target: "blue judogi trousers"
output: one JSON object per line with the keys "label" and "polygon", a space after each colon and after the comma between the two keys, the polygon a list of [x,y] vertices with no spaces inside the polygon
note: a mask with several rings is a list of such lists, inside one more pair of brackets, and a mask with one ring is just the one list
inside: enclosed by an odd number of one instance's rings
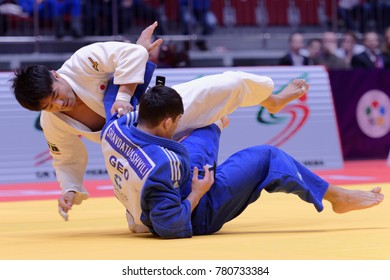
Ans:
{"label": "blue judogi trousers", "polygon": [[[215,169],[215,181],[211,188],[202,198],[192,214],[193,235],[209,234],[216,232],[227,222],[241,214],[247,206],[257,200],[263,190],[270,192],[280,192],[296,194],[303,200],[314,205],[318,212],[323,210],[322,200],[329,184],[280,149],[269,145],[260,145],[247,148],[234,154]],[[205,164],[213,165],[217,161],[220,135],[220,129],[214,124],[194,131],[181,142],[188,149],[191,159],[191,171],[195,165],[202,171]],[[190,185],[182,190],[183,200],[187,197],[190,191]]]}

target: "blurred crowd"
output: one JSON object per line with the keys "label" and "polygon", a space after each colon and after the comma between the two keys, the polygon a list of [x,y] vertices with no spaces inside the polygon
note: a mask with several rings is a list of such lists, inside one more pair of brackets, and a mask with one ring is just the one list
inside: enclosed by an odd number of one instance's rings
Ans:
{"label": "blurred crowd", "polygon": [[[54,25],[56,38],[60,38],[68,34],[76,37],[80,37],[84,35],[104,35],[123,34],[129,31],[135,21],[146,23],[143,25],[148,25],[155,21],[160,23],[155,33],[162,35],[166,33],[165,26],[166,19],[165,8],[165,0],[150,1],[146,0],[31,0],[0,0],[0,17],[11,15],[30,18],[37,14],[40,22],[50,22]],[[177,0],[177,16],[180,22],[181,33],[185,35],[192,34],[198,32],[203,35],[208,35],[212,34],[217,23],[216,15],[211,11],[211,0]],[[204,49],[206,46],[200,46]]]}
{"label": "blurred crowd", "polygon": [[[316,39],[301,32],[295,32],[290,35],[288,41],[288,50],[285,56],[280,59],[279,65],[324,65],[330,69],[367,68],[390,68],[390,62],[390,0],[331,0],[337,8],[337,25],[339,34],[328,30]],[[5,19],[6,15],[23,17],[31,20],[36,14],[40,24],[49,23],[53,28],[55,37],[59,39],[65,36],[79,37],[121,34],[129,34],[129,30],[135,25],[146,26],[157,20],[159,24],[155,35],[167,35],[167,12],[165,0],[15,0],[0,0],[0,35],[5,34],[7,25]],[[200,34],[195,41],[183,40],[179,42],[166,42],[152,58],[159,63],[167,67],[181,67],[188,65],[188,51],[193,46],[202,51],[208,51],[207,42],[204,38],[213,34],[218,24],[218,19],[212,8],[212,0],[172,0],[177,2],[177,26],[178,34],[187,35]],[[223,19],[227,20],[228,16],[237,16],[238,10],[232,10],[232,1],[219,1],[225,6],[221,6]],[[271,11],[266,9],[265,1],[259,0],[255,13],[257,22],[263,22],[258,17],[267,17]],[[293,3],[292,7],[296,7],[296,1],[288,1],[289,5]],[[322,7],[326,7],[326,1],[319,1]],[[327,28],[334,30],[329,24]]]}
{"label": "blurred crowd", "polygon": [[280,59],[279,65],[323,65],[330,69],[372,68],[390,68],[390,1],[386,0],[338,0],[337,13],[339,22],[338,23],[343,33],[336,33],[332,31],[324,31],[321,37],[307,39],[305,42],[305,34],[298,32],[291,33],[288,40],[288,50],[285,56]]}
{"label": "blurred crowd", "polygon": [[[70,36],[77,38],[88,36],[101,36],[117,34],[128,34],[136,21],[138,25],[146,26],[157,20],[159,24],[154,34],[163,35],[167,34],[166,27],[165,0],[158,0],[158,5],[154,5],[148,0],[32,0],[0,0],[0,35],[6,34],[8,22],[6,16],[16,16],[20,19],[33,20],[34,15],[38,15],[39,25],[53,27],[55,37],[59,39],[65,36]],[[212,34],[217,24],[217,18],[211,10],[211,0],[177,0],[178,19],[181,25],[176,29],[183,35],[198,34],[205,36]],[[176,44],[170,41],[163,45],[153,57],[155,61],[162,65],[174,67],[186,66],[188,57],[187,53],[190,48],[189,42],[184,40],[183,44]],[[195,46],[202,51],[207,51],[208,47],[204,38],[195,41]]]}
{"label": "blurred crowd", "polygon": [[386,0],[338,0],[338,17],[342,26],[347,30],[351,30],[357,32],[363,33],[374,29],[378,32],[383,32],[386,27],[390,25],[390,1]]}
{"label": "blurred crowd", "polygon": [[390,27],[387,27],[383,34],[379,34],[375,31],[367,31],[362,34],[360,39],[354,31],[347,31],[339,38],[337,33],[331,31],[327,31],[323,33],[321,38],[311,38],[305,43],[304,34],[297,32],[290,34],[288,41],[288,50],[285,55],[279,61],[279,65],[303,66],[304,65],[323,65],[330,69],[372,68],[390,68]]}

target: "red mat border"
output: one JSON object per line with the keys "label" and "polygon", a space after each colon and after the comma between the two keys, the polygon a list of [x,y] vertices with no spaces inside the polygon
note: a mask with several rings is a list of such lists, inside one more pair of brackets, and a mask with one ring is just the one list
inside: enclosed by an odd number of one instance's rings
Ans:
{"label": "red mat border", "polygon": [[[332,184],[339,185],[362,184],[373,184],[373,188],[381,183],[390,183],[390,168],[385,160],[367,160],[363,161],[355,161],[345,162],[343,168],[338,170],[319,170],[314,172]],[[61,193],[57,182],[33,183],[5,184],[0,184],[0,202],[38,200],[57,199]],[[112,184],[111,184],[110,180],[90,180],[83,183],[89,192],[91,197],[109,197],[114,196]]]}

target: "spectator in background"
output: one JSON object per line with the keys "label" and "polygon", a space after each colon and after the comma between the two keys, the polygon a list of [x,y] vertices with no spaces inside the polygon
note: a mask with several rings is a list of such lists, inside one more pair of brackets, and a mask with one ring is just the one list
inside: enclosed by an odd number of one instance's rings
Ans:
{"label": "spectator in background", "polygon": [[[161,10],[150,5],[143,0],[118,0],[114,2],[111,0],[102,0],[98,1],[94,0],[84,0],[83,10],[86,26],[86,33],[90,35],[108,35],[125,34],[130,33],[132,27],[135,19],[140,21],[142,26],[152,24],[155,20],[159,23],[156,29],[156,34],[162,35],[165,34],[165,16]],[[113,9],[117,21],[115,24],[117,29],[114,29],[113,22]]]}
{"label": "spectator in background", "polygon": [[319,63],[319,57],[321,53],[322,45],[322,41],[319,39],[313,38],[315,39],[310,39],[308,42],[307,47],[308,65],[318,65]]}
{"label": "spectator in background", "polygon": [[387,62],[385,66],[385,68],[390,68],[390,26],[385,30],[384,37],[384,42],[382,48],[382,52],[384,57]]}
{"label": "spectator in background", "polygon": [[346,62],[349,67],[351,63],[352,56],[360,53],[364,51],[365,47],[359,44],[358,43],[358,39],[354,31],[348,31],[343,34],[343,36],[340,48],[336,50],[335,54]]}
{"label": "spectator in background", "polygon": [[0,36],[6,34],[8,30],[8,16],[26,17],[26,15],[24,14],[22,9],[18,4],[16,0],[0,0]]}
{"label": "spectator in background", "polygon": [[[156,21],[159,23],[156,29],[156,34],[163,35],[166,33],[165,28],[165,20],[162,19],[165,18],[165,14],[162,10],[152,6],[147,3],[143,0],[121,0],[118,13],[119,17],[119,31],[123,31],[127,28],[131,27],[135,18],[143,22],[143,25],[148,25]],[[160,6],[163,4],[163,0],[160,0]]]}
{"label": "spectator in background", "polygon": [[164,42],[163,44],[156,48],[150,53],[149,60],[156,64],[158,68],[172,68],[185,67],[189,66],[189,61],[188,52],[185,50],[180,50],[177,45],[173,42]]}
{"label": "spectator in background", "polygon": [[[183,34],[186,35],[197,33],[197,27],[199,26],[201,30],[201,35],[207,36],[213,33],[217,24],[217,20],[215,15],[211,10],[211,0],[178,0],[179,4],[180,14],[181,21],[183,25]],[[209,50],[208,49],[205,39],[200,39],[202,40],[197,40],[196,44],[199,49],[203,51]],[[189,47],[189,42],[186,46],[187,50]]]}
{"label": "spectator in background", "polygon": [[81,13],[81,0],[48,0],[50,1],[54,1],[54,8],[55,30],[55,34],[57,38],[61,38],[65,35],[66,31],[65,24],[65,16],[70,15],[70,29],[72,37],[78,38],[83,36],[82,28]]}
{"label": "spectator in background", "polygon": [[84,23],[85,27],[84,30],[86,35],[112,35],[112,9],[111,0],[94,1],[96,0],[83,0],[83,11]]}
{"label": "spectator in background", "polygon": [[352,68],[364,68],[368,69],[373,68],[383,68],[387,67],[389,63],[386,56],[384,56],[380,49],[380,42],[379,37],[377,33],[373,31],[369,31],[364,34],[364,40],[363,42],[365,47],[365,51],[359,54],[353,56],[351,60],[351,64]]}
{"label": "spectator in background", "polygon": [[286,55],[282,57],[279,61],[279,65],[295,66],[299,66],[308,65],[308,58],[301,53],[304,46],[304,38],[302,34],[298,32],[297,32],[290,34],[288,41],[288,51]]}
{"label": "spectator in background", "polygon": [[322,49],[317,61],[319,63],[318,64],[326,66],[329,69],[347,69],[348,67],[347,63],[336,55],[335,53],[337,48],[338,48],[338,42],[336,33],[329,31],[327,31],[323,33],[322,40]]}
{"label": "spectator in background", "polygon": [[25,12],[28,16],[33,17],[35,8],[34,7],[35,3],[37,5],[37,9],[40,21],[45,21],[52,20],[54,12],[53,1],[35,0],[19,0],[19,4],[22,8],[23,12]]}
{"label": "spectator in background", "polygon": [[82,36],[81,9],[81,0],[19,0],[19,3],[25,13],[26,13],[30,16],[33,16],[35,11],[34,4],[38,5],[37,9],[38,11],[39,18],[45,21],[54,21],[55,29],[55,34],[57,38],[62,38],[65,34],[65,24],[66,16],[70,14],[70,22],[71,32],[72,36],[77,37],[77,38]]}
{"label": "spectator in background", "polygon": [[375,30],[374,29],[378,32],[382,33],[385,27],[387,27],[390,23],[390,1],[386,0],[365,0],[362,5],[363,9],[363,13],[367,16],[361,21],[369,27],[365,30],[371,29]]}
{"label": "spectator in background", "polygon": [[339,0],[338,3],[338,7],[337,9],[338,15],[342,22],[346,30],[350,30],[357,31],[359,30],[359,23],[361,18],[362,12],[361,0]]}

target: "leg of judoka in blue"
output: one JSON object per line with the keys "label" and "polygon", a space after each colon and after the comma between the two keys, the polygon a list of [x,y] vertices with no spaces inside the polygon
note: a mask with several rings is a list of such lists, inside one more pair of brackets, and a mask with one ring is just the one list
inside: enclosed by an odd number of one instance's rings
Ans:
{"label": "leg of judoka in blue", "polygon": [[328,188],[329,184],[316,175],[283,151],[275,147],[267,145],[249,147],[234,154],[218,167],[216,173],[216,179],[214,184],[201,200],[198,206],[201,205],[202,209],[193,212],[193,230],[194,234],[209,234],[217,231],[227,222],[236,217],[244,211],[247,206],[258,199],[263,189],[270,193],[275,192],[280,192],[296,194],[303,200],[314,205],[318,212],[323,210],[322,200]]}

